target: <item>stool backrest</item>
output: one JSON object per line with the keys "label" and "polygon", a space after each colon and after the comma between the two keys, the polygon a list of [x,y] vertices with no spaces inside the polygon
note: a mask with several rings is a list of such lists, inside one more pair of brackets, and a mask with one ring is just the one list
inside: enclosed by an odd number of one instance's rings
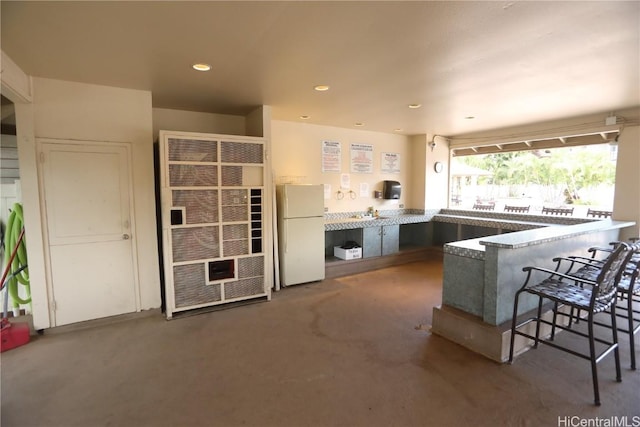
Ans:
{"label": "stool backrest", "polygon": [[611,254],[606,260],[596,281],[598,284],[598,290],[592,294],[592,298],[602,302],[611,300],[616,295],[618,282],[623,274],[625,266],[633,254],[631,246],[623,242],[619,242]]}
{"label": "stool backrest", "polygon": [[553,208],[543,207],[542,212],[544,214],[562,215],[567,216],[573,215],[574,208]]}
{"label": "stool backrest", "polygon": [[589,208],[587,212],[587,217],[608,218],[612,216],[612,212],[610,211],[598,210],[594,210]]}
{"label": "stool backrest", "polygon": [[505,205],[504,210],[506,212],[516,212],[525,213],[529,212],[530,206],[515,206]]}

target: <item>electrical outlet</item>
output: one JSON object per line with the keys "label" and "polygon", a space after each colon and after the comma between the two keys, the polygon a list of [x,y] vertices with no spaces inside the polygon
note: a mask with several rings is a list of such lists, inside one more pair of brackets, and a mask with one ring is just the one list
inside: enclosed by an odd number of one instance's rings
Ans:
{"label": "electrical outlet", "polygon": [[404,204],[400,204],[399,207],[400,209],[404,208]]}
{"label": "electrical outlet", "polygon": [[329,212],[329,208],[327,207],[325,207],[324,210],[325,213],[328,213]]}

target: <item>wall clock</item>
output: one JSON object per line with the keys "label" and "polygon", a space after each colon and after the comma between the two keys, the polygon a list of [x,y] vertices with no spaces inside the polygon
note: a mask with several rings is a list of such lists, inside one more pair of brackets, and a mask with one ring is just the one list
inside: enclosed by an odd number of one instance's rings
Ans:
{"label": "wall clock", "polygon": [[434,169],[436,173],[441,173],[443,170],[443,164],[440,162],[436,162],[434,165]]}

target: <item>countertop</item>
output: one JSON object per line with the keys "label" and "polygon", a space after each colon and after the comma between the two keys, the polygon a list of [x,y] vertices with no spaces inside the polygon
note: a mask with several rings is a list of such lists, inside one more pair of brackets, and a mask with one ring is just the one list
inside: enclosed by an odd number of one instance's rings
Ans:
{"label": "countertop", "polygon": [[560,226],[557,225],[552,227],[543,225],[539,228],[535,229],[471,239],[447,243],[443,248],[444,253],[471,258],[480,259],[484,259],[485,250],[487,246],[491,246],[506,249],[513,249],[536,245],[590,233],[633,226],[635,223],[631,221],[617,221],[609,219],[587,222],[580,224]]}
{"label": "countertop", "polygon": [[398,225],[415,223],[428,222],[432,220],[434,214],[417,215],[415,214],[401,214],[399,215],[390,215],[388,216],[382,215],[378,218],[354,218],[350,217],[330,219],[325,219],[325,231],[331,231],[362,228],[383,226],[392,225]]}
{"label": "countertop", "polygon": [[585,234],[606,230],[625,228],[636,224],[632,221],[618,221],[610,219],[586,222],[585,223],[566,226],[545,227],[532,230],[528,230],[516,233],[511,233],[484,237],[480,241],[481,245],[512,249],[536,245],[548,242]]}
{"label": "countertop", "polygon": [[543,227],[556,226],[561,225],[556,223],[535,221],[536,218],[526,221],[519,219],[492,218],[449,214],[435,214],[432,220],[437,222],[461,224],[464,225],[483,226],[507,230],[513,230],[518,231],[536,229]]}
{"label": "countertop", "polygon": [[475,239],[470,239],[448,243],[443,246],[443,252],[447,254],[482,260],[485,258],[485,247],[479,241],[485,238],[473,238]]}
{"label": "countertop", "polygon": [[356,218],[352,216],[334,217],[325,217],[325,231],[332,231],[428,222],[433,221],[468,225],[485,226],[507,230],[513,230],[518,232],[501,234],[455,242],[446,243],[443,249],[445,253],[456,254],[480,259],[484,259],[484,251],[487,246],[510,249],[520,248],[605,230],[624,228],[635,225],[633,221],[617,221],[610,219],[599,220],[583,219],[584,222],[571,224],[560,224],[554,221],[579,221],[575,218],[552,218],[536,216],[513,216],[513,220],[502,217],[483,215],[482,216],[464,215],[464,211],[442,210],[434,210],[423,214],[409,213],[393,215],[382,215],[378,218],[367,217],[363,218]]}

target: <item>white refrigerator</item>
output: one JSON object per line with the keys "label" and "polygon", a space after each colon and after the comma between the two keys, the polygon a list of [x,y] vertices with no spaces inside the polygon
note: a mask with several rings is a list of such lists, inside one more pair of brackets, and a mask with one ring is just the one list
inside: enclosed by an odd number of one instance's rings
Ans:
{"label": "white refrigerator", "polygon": [[278,244],[280,268],[280,278],[282,286],[289,286],[297,284],[321,280],[325,277],[324,247],[325,243],[324,234],[324,185],[300,185],[286,184],[277,186],[276,190],[277,202],[278,230]]}

